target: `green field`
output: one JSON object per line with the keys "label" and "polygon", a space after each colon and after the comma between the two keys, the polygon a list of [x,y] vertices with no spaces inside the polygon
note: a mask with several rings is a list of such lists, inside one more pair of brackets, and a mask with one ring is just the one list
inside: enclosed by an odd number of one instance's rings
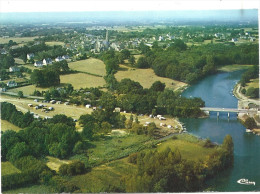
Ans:
{"label": "green field", "polygon": [[150,88],[152,84],[156,81],[160,81],[166,84],[166,88],[176,90],[187,85],[186,83],[181,82],[167,78],[160,77],[156,75],[152,69],[137,69],[128,67],[124,65],[120,65],[120,66],[122,70],[119,70],[115,75],[116,79],[119,81],[120,81],[125,78],[129,78],[130,79],[138,82],[145,88]]}
{"label": "green field", "polygon": [[49,156],[46,157],[48,160],[46,164],[49,168],[53,170],[58,171],[59,167],[63,164],[68,164],[71,162],[68,160],[61,160],[57,158]]}
{"label": "green field", "polygon": [[230,72],[243,69],[247,69],[253,65],[242,65],[234,64],[232,65],[227,65],[219,68],[218,70],[226,72]]}
{"label": "green field", "polygon": [[21,171],[14,166],[9,162],[1,162],[1,176],[3,176],[11,174],[20,173]]}
{"label": "green field", "polygon": [[181,155],[184,159],[197,160],[203,160],[215,149],[213,148],[204,148],[201,144],[200,142],[196,142],[196,140],[188,140],[189,136],[177,135],[177,138],[179,139],[169,139],[169,140],[158,145],[158,150],[161,151],[168,147],[172,149],[174,148],[178,148],[181,154]]}
{"label": "green field", "polygon": [[91,193],[108,192],[113,188],[120,188],[121,186],[121,178],[128,175],[133,173],[137,169],[135,165],[128,163],[126,159],[119,159],[121,160],[116,160],[94,168],[89,173],[82,175],[72,177],[71,182],[73,183],[81,189],[81,192],[86,193]]}
{"label": "green field", "polygon": [[28,193],[52,193],[52,191],[50,187],[43,185],[33,185],[33,186],[21,188],[12,190],[4,191],[3,193],[9,194],[11,193],[15,194]]}
{"label": "green field", "polygon": [[102,140],[96,141],[91,142],[93,148],[88,149],[89,163],[92,167],[94,164],[94,166],[125,157],[132,153],[136,152],[148,147],[152,143],[156,141],[150,139],[148,136],[142,135],[138,135],[130,134],[122,137],[123,136],[117,137],[116,136],[110,137],[106,137]]}
{"label": "green field", "polygon": [[66,43],[62,42],[53,41],[51,42],[45,42],[46,45],[51,46],[58,45],[62,46]]}
{"label": "green field", "polygon": [[15,58],[15,63],[20,64],[18,65],[23,65],[24,63],[24,61],[23,60],[19,58]]}
{"label": "green field", "polygon": [[96,75],[104,76],[106,74],[105,65],[101,60],[93,58],[88,59],[75,62],[73,62],[69,63],[69,68],[77,71],[90,73]]}
{"label": "green field", "polygon": [[26,95],[30,95],[36,90],[41,91],[39,92],[44,91],[45,91],[49,89],[50,88],[43,88],[37,87],[34,85],[28,85],[30,86],[26,86],[12,89],[11,89],[7,91],[18,93],[18,91],[23,91],[23,94]]}
{"label": "green field", "polygon": [[101,77],[94,76],[83,73],[74,73],[76,74],[61,75],[60,78],[60,83],[62,84],[66,84],[70,83],[75,88],[73,89],[77,89],[89,87],[103,87],[105,84],[105,80]]}
{"label": "green field", "polygon": [[17,43],[19,44],[20,43],[24,43],[32,41],[36,38],[39,38],[37,37],[17,37],[3,38],[1,36],[0,40],[0,44],[5,44],[9,42],[11,40],[12,40]]}
{"label": "green field", "polygon": [[18,131],[22,129],[5,120],[2,120],[1,118],[1,131],[11,130]]}
{"label": "green field", "polygon": [[246,90],[251,87],[255,88],[259,88],[259,78],[255,78],[257,79],[251,79],[249,83],[247,83],[245,89],[246,87]]}

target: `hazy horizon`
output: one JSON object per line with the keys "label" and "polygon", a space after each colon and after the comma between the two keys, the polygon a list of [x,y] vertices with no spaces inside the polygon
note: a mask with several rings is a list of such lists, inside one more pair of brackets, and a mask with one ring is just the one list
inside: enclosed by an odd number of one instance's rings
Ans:
{"label": "hazy horizon", "polygon": [[140,23],[145,22],[178,22],[182,21],[199,22],[207,22],[211,21],[218,22],[247,22],[254,23],[258,22],[258,9],[244,9],[242,10],[172,10],[168,10],[135,11],[91,11],[69,12],[36,12],[0,13],[0,19],[2,24],[21,23],[29,23],[33,24],[38,23],[49,23],[84,22],[88,23],[97,22],[109,22],[114,23],[135,22]]}

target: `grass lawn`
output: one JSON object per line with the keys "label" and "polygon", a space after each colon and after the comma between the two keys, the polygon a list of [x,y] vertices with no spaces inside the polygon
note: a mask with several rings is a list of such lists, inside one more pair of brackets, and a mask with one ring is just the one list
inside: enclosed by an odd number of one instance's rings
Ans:
{"label": "grass lawn", "polygon": [[23,65],[24,63],[24,62],[22,59],[18,58],[13,58],[15,59],[15,63],[20,64],[18,65]]}
{"label": "grass lawn", "polygon": [[20,173],[21,171],[14,166],[9,162],[1,162],[1,176],[3,176],[11,174]]}
{"label": "grass lawn", "polygon": [[1,36],[0,40],[0,44],[5,44],[9,42],[11,40],[12,40],[17,43],[20,44],[18,43],[23,43],[32,41],[36,38],[38,38],[37,36],[35,37],[17,37],[3,38]]}
{"label": "grass lawn", "polygon": [[247,69],[253,65],[242,65],[234,64],[232,65],[227,65],[219,68],[220,71],[230,72],[243,69]]}
{"label": "grass lawn", "polygon": [[26,86],[12,89],[8,90],[8,91],[17,93],[19,91],[23,91],[23,94],[26,95],[30,95],[36,90],[41,91],[39,92],[49,90],[49,88],[43,88],[37,87],[34,85],[28,85],[30,86]]}
{"label": "grass lawn", "polygon": [[126,158],[118,160],[116,160],[94,168],[89,173],[72,177],[71,182],[78,186],[81,190],[81,192],[86,193],[90,193],[109,192],[109,187],[113,186],[113,188],[119,188],[121,183],[121,178],[127,175],[132,173],[138,169],[135,165],[128,163]]}
{"label": "grass lawn", "polygon": [[[117,137],[116,136],[110,137],[106,137],[102,140],[90,142],[93,144],[93,148],[88,149],[89,163],[91,165],[97,165],[125,157],[132,153],[137,152],[151,145],[149,144],[155,142],[155,140],[149,140],[151,139],[147,136],[143,135],[138,135],[131,134],[123,136]],[[151,143],[146,143],[149,142]]]}
{"label": "grass lawn", "polygon": [[73,85],[74,89],[86,88],[87,87],[101,87],[105,85],[105,79],[104,81],[103,77],[98,77],[82,73],[77,73],[73,74],[63,75],[60,76],[60,80],[61,84],[65,84],[69,83]]}
{"label": "grass lawn", "polygon": [[251,78],[250,83],[247,83],[245,89],[246,87],[246,90],[251,87],[255,88],[259,88],[259,78],[255,78],[257,79],[252,79]]}
{"label": "grass lawn", "polygon": [[61,160],[57,158],[49,156],[46,157],[48,160],[46,164],[49,168],[56,171],[57,173],[59,168],[62,164],[68,164],[72,162],[69,160]]}
{"label": "grass lawn", "polygon": [[91,58],[89,59],[83,60],[75,62],[73,62],[69,63],[69,68],[73,70],[82,71],[80,72],[85,72],[102,76],[105,76],[106,72],[105,68],[105,64],[101,60],[93,58]]}
{"label": "grass lawn", "polygon": [[203,160],[216,148],[204,148],[201,144],[203,143],[200,141],[195,137],[188,134],[182,134],[180,135],[176,135],[177,139],[170,139],[162,143],[159,143],[157,149],[160,151],[164,150],[167,146],[168,147],[172,149],[174,148],[178,148],[181,154],[181,155],[184,159],[197,160]]}
{"label": "grass lawn", "polygon": [[12,190],[4,191],[3,193],[9,194],[10,193],[16,194],[17,192],[17,194],[26,193],[52,193],[52,191],[50,187],[43,185],[33,185],[33,186],[21,188],[16,189]]}
{"label": "grass lawn", "polygon": [[12,130],[16,131],[17,133],[20,129],[22,129],[5,120],[2,120],[1,118],[1,131]]}
{"label": "grass lawn", "polygon": [[120,81],[125,78],[129,78],[140,83],[144,88],[150,88],[152,84],[156,81],[160,81],[166,84],[166,88],[176,90],[183,87],[187,85],[186,83],[181,82],[167,78],[160,77],[156,75],[152,69],[137,69],[128,67],[124,65],[120,65],[120,68],[123,70],[119,70],[115,75],[116,79],[119,81]]}
{"label": "grass lawn", "polygon": [[33,71],[35,69],[41,69],[33,66],[35,65],[31,64],[25,64],[27,65],[22,65],[25,67],[32,70]]}
{"label": "grass lawn", "polygon": [[49,46],[60,45],[62,46],[66,43],[63,42],[52,41],[50,42],[46,42],[44,43]]}

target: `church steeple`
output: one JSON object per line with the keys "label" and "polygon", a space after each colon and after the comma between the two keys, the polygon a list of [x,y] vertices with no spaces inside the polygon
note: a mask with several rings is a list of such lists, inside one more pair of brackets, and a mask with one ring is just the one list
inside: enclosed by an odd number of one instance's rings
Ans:
{"label": "church steeple", "polygon": [[106,41],[109,42],[108,33],[108,29],[106,32]]}

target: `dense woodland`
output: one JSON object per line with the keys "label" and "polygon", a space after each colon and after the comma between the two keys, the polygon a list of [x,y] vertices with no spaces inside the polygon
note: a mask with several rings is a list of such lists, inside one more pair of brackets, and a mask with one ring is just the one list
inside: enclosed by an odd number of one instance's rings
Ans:
{"label": "dense woodland", "polygon": [[137,67],[142,68],[153,68],[155,73],[159,76],[163,77],[167,77],[173,79],[185,82],[191,84],[209,75],[217,72],[217,68],[225,65],[234,64],[252,64],[257,65],[259,62],[258,54],[259,55],[258,44],[251,45],[253,44],[248,45],[244,44],[239,46],[232,44],[210,44],[198,46],[193,46],[188,48],[186,44],[181,40],[176,40],[165,50],[160,47],[155,42],[151,50],[147,45],[141,44],[140,47],[140,51],[145,55],[139,59],[136,64]]}
{"label": "dense woodland", "polygon": [[[254,79],[259,77],[259,66],[256,65],[250,68],[244,73],[243,74],[240,81],[241,86],[244,87],[245,87],[247,83],[249,83],[251,79]],[[260,87],[256,88],[251,87],[246,90],[245,88],[242,89],[241,92],[251,98],[259,98],[259,88]]]}

